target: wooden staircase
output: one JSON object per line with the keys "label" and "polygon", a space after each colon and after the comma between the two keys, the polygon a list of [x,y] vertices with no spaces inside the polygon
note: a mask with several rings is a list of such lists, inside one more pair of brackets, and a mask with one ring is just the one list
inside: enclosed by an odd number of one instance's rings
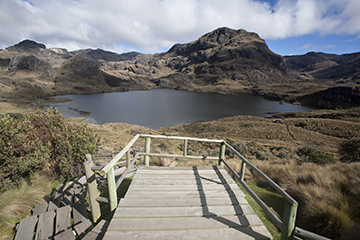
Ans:
{"label": "wooden staircase", "polygon": [[143,166],[138,169],[124,199],[121,199],[104,237],[105,240],[116,239],[204,239],[208,240],[215,239],[272,239],[272,237],[247,202],[243,193],[225,170],[220,167],[150,167]]}

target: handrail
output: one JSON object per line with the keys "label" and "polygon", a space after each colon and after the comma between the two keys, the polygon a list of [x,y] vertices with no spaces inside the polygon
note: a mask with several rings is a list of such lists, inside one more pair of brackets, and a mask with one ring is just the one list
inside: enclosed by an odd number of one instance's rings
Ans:
{"label": "handrail", "polygon": [[[121,182],[125,177],[127,173],[133,171],[135,161],[141,156],[145,156],[145,165],[149,166],[149,156],[183,158],[206,159],[215,159],[219,160],[219,164],[224,165],[229,169],[240,183],[272,220],[277,227],[282,231],[281,240],[292,239],[293,235],[309,239],[318,240],[327,240],[329,239],[316,234],[302,229],[295,226],[295,222],[298,203],[294,199],[272,180],[254,165],[250,162],[237,151],[233,147],[223,140],[173,136],[138,134],[133,137],[133,138],[112,160],[100,169],[99,166],[90,168],[94,172],[96,172],[102,176],[107,176],[111,212],[117,207],[117,201],[116,190],[119,186]],[[283,221],[280,220],[276,215],[250,188],[244,181],[245,168],[247,165],[256,172],[267,182],[286,200],[284,212]],[[150,139],[152,138],[178,140],[184,140],[183,155],[154,153],[150,153]],[[220,143],[220,152],[219,157],[197,156],[187,156],[187,141],[198,141],[205,142]],[[242,160],[242,167],[240,175],[225,161],[225,148],[227,147]],[[115,183],[114,168],[125,154],[128,153],[126,163],[127,168],[119,180]],[[130,149],[140,136],[141,137],[145,138],[145,152],[137,152],[131,161],[130,158]]]}
{"label": "handrail", "polygon": [[225,145],[235,154],[244,162],[256,172],[272,186],[281,196],[283,196],[288,203],[297,205],[297,202],[287,193],[279,186],[272,180],[260,170],[255,166],[251,163],[233,148],[232,146],[225,142]]}
{"label": "handrail", "polygon": [[140,136],[140,134],[137,134],[120,152],[107,164],[98,172],[101,176],[104,176],[110,169],[114,167],[117,163],[125,154],[131,147]]}
{"label": "handrail", "polygon": [[174,136],[156,135],[140,134],[141,137],[158,138],[164,139],[179,140],[189,140],[194,141],[207,142],[220,143],[224,142],[224,140],[214,139],[197,138],[189,137]]}

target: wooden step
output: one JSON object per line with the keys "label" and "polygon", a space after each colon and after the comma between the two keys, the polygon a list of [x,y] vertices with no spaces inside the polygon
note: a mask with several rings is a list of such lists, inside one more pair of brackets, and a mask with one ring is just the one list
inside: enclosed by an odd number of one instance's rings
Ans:
{"label": "wooden step", "polygon": [[271,236],[264,226],[260,219],[254,212],[247,202],[243,193],[225,170],[214,167],[187,167],[177,168],[155,167],[139,167],[124,199],[121,199],[104,237],[105,240],[116,239],[204,239],[208,240],[215,239],[271,239]]}

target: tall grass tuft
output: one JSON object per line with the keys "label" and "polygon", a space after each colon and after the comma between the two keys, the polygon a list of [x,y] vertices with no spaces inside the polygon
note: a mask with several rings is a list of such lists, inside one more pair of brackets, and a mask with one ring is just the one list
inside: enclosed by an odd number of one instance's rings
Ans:
{"label": "tall grass tuft", "polygon": [[51,183],[46,179],[42,176],[36,175],[31,182],[22,181],[17,188],[13,188],[4,192],[0,193],[0,239],[12,239],[14,235],[14,228],[16,223],[26,216],[30,215],[31,209],[36,205],[42,202],[45,196],[51,192]]}
{"label": "tall grass tuft", "polygon": [[[265,161],[255,160],[254,164],[284,189],[299,202],[297,225],[303,228],[320,234],[333,239],[358,239],[354,236],[360,236],[360,163],[340,163],[321,165],[310,163],[299,164],[295,161],[290,161],[287,163],[277,161]],[[259,185],[265,185],[264,181],[259,178],[256,174],[253,174],[253,180]]]}

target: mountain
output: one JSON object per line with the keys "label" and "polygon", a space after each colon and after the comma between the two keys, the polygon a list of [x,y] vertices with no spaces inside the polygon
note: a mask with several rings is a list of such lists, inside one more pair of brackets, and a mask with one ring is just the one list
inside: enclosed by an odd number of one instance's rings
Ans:
{"label": "mountain", "polygon": [[338,83],[342,84],[347,83],[360,83],[360,52],[355,53],[338,55],[336,54],[328,54],[320,52],[310,52],[304,55],[294,56],[286,56],[284,57],[291,76],[298,79],[323,80],[329,80]]}
{"label": "mountain", "polygon": [[[160,88],[167,88],[192,91],[217,92],[227,94],[245,93],[261,95],[274,100],[284,100],[288,102],[301,102],[312,105],[311,99],[321,102],[320,97],[328,94],[333,96],[325,99],[343,100],[357,103],[357,91],[350,90],[356,95],[350,99],[344,96],[334,99],[334,93],[348,94],[349,90],[325,90],[340,87],[351,88],[360,84],[360,53],[339,55],[320,53],[310,53],[299,56],[281,56],[272,52],[258,34],[249,32],[242,29],[219,28],[211,32],[205,34],[193,42],[173,45],[167,52],[152,54],[143,54],[136,52],[132,52],[120,54],[100,49],[82,49],[70,52],[62,48],[48,48],[43,44],[30,40],[26,40],[0,51],[0,98],[34,98],[54,95],[107,92]],[[331,106],[325,102],[324,106]]]}

